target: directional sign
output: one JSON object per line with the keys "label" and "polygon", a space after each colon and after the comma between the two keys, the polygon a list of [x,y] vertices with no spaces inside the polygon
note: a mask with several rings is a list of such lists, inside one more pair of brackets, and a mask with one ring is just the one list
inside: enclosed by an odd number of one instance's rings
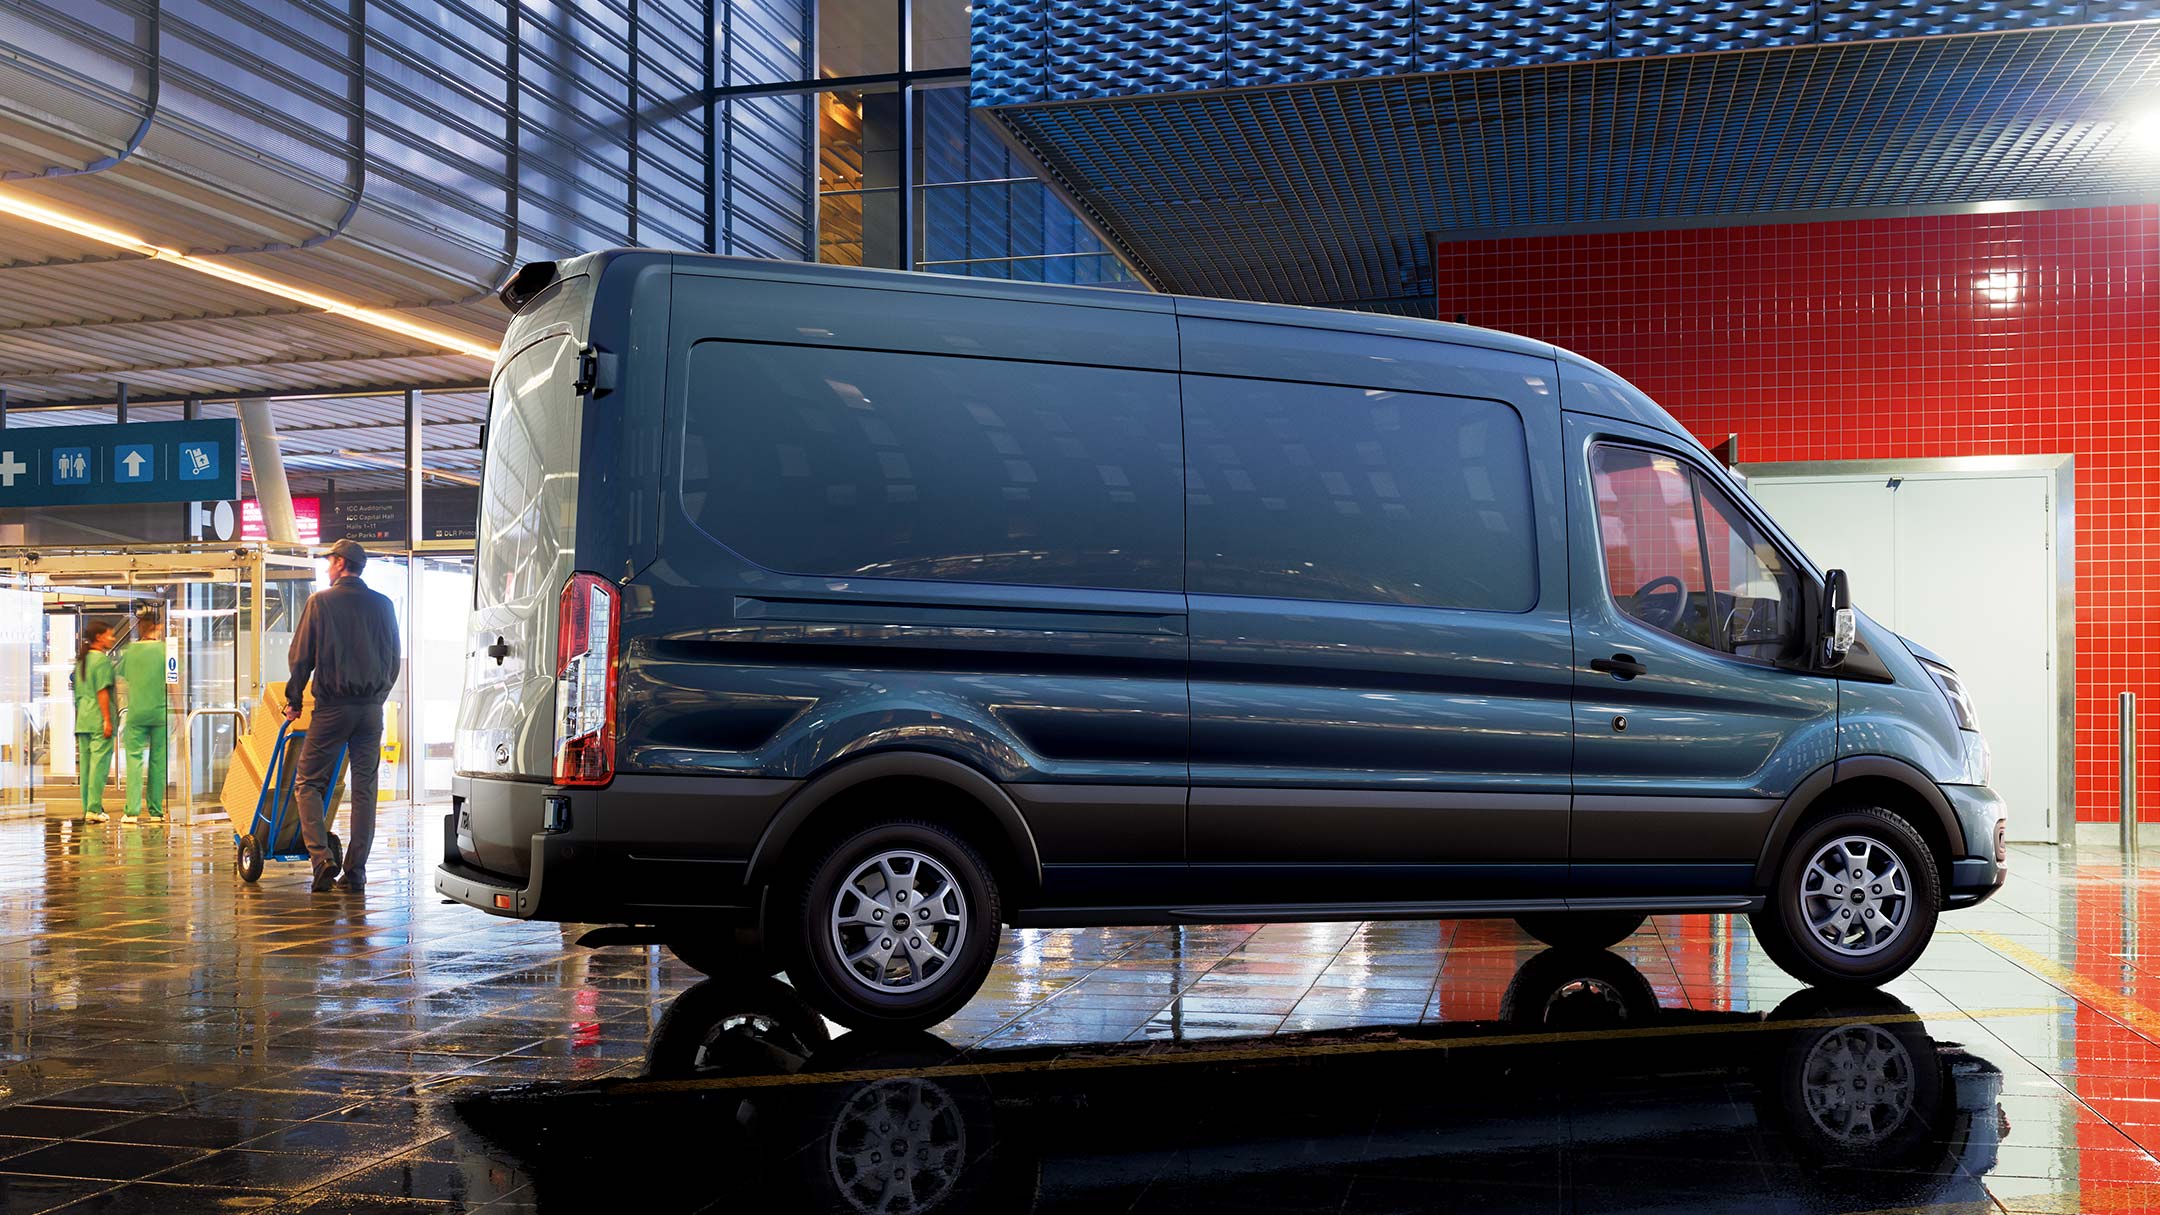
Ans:
{"label": "directional sign", "polygon": [[0,507],[199,501],[238,497],[239,427],[234,419],[67,427],[8,427],[0,430]]}
{"label": "directional sign", "polygon": [[112,445],[114,477],[115,482],[134,483],[156,480],[158,474],[157,447],[149,444],[130,443]]}

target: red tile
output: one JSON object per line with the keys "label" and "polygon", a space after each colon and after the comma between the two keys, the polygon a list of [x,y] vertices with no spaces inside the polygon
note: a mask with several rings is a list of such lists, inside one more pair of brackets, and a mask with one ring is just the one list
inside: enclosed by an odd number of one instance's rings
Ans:
{"label": "red tile", "polygon": [[[1745,459],[1762,462],[2069,452],[2077,458],[2077,811],[2081,822],[2114,819],[2114,694],[2160,695],[2160,406],[2160,205],[2040,211],[1447,243],[1436,258],[1438,314],[1552,341],[1603,363],[1649,392],[1708,443],[1738,432]],[[2160,819],[2160,789],[2150,783],[2140,816]],[[2141,760],[2160,763],[2160,734]]]}

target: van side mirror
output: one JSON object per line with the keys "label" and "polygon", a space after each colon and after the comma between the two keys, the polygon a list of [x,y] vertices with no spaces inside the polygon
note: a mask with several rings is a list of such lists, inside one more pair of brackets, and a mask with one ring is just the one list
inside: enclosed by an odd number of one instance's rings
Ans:
{"label": "van side mirror", "polygon": [[1855,642],[1857,630],[1857,619],[1851,603],[1848,575],[1841,569],[1833,569],[1826,572],[1823,588],[1821,614],[1818,633],[1821,639],[1821,662],[1826,667],[1835,667],[1843,661]]}

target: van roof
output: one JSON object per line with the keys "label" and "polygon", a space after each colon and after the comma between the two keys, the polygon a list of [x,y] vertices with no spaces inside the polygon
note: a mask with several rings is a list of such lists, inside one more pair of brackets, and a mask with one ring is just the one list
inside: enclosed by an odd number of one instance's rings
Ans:
{"label": "van roof", "polygon": [[[605,249],[554,264],[558,274],[597,273],[615,258],[633,253],[663,253],[672,258],[679,270],[704,270],[737,276],[1042,302],[1141,311],[1408,338],[1488,348],[1552,359],[1558,352],[1551,344],[1509,333],[1470,325],[1324,307],[1249,302],[1126,290],[1107,287],[1061,285],[663,250]],[[536,263],[519,271],[512,284],[529,284],[528,296],[554,277]],[[514,303],[506,288],[505,303]]]}

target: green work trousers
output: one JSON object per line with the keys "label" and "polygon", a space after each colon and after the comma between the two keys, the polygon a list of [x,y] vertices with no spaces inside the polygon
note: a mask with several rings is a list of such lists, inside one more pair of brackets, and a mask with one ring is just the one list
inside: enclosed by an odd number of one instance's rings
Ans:
{"label": "green work trousers", "polygon": [[[146,799],[149,815],[162,818],[167,766],[167,734],[165,721],[161,718],[153,722],[139,724],[131,720],[122,726],[122,748],[125,755],[126,795],[126,814],[134,817],[143,811]],[[148,786],[146,791],[142,771],[145,751],[148,755]]]}
{"label": "green work trousers", "polygon": [[113,739],[101,732],[77,734],[77,761],[81,808],[85,815],[103,812],[103,793],[111,774],[113,754]]}

